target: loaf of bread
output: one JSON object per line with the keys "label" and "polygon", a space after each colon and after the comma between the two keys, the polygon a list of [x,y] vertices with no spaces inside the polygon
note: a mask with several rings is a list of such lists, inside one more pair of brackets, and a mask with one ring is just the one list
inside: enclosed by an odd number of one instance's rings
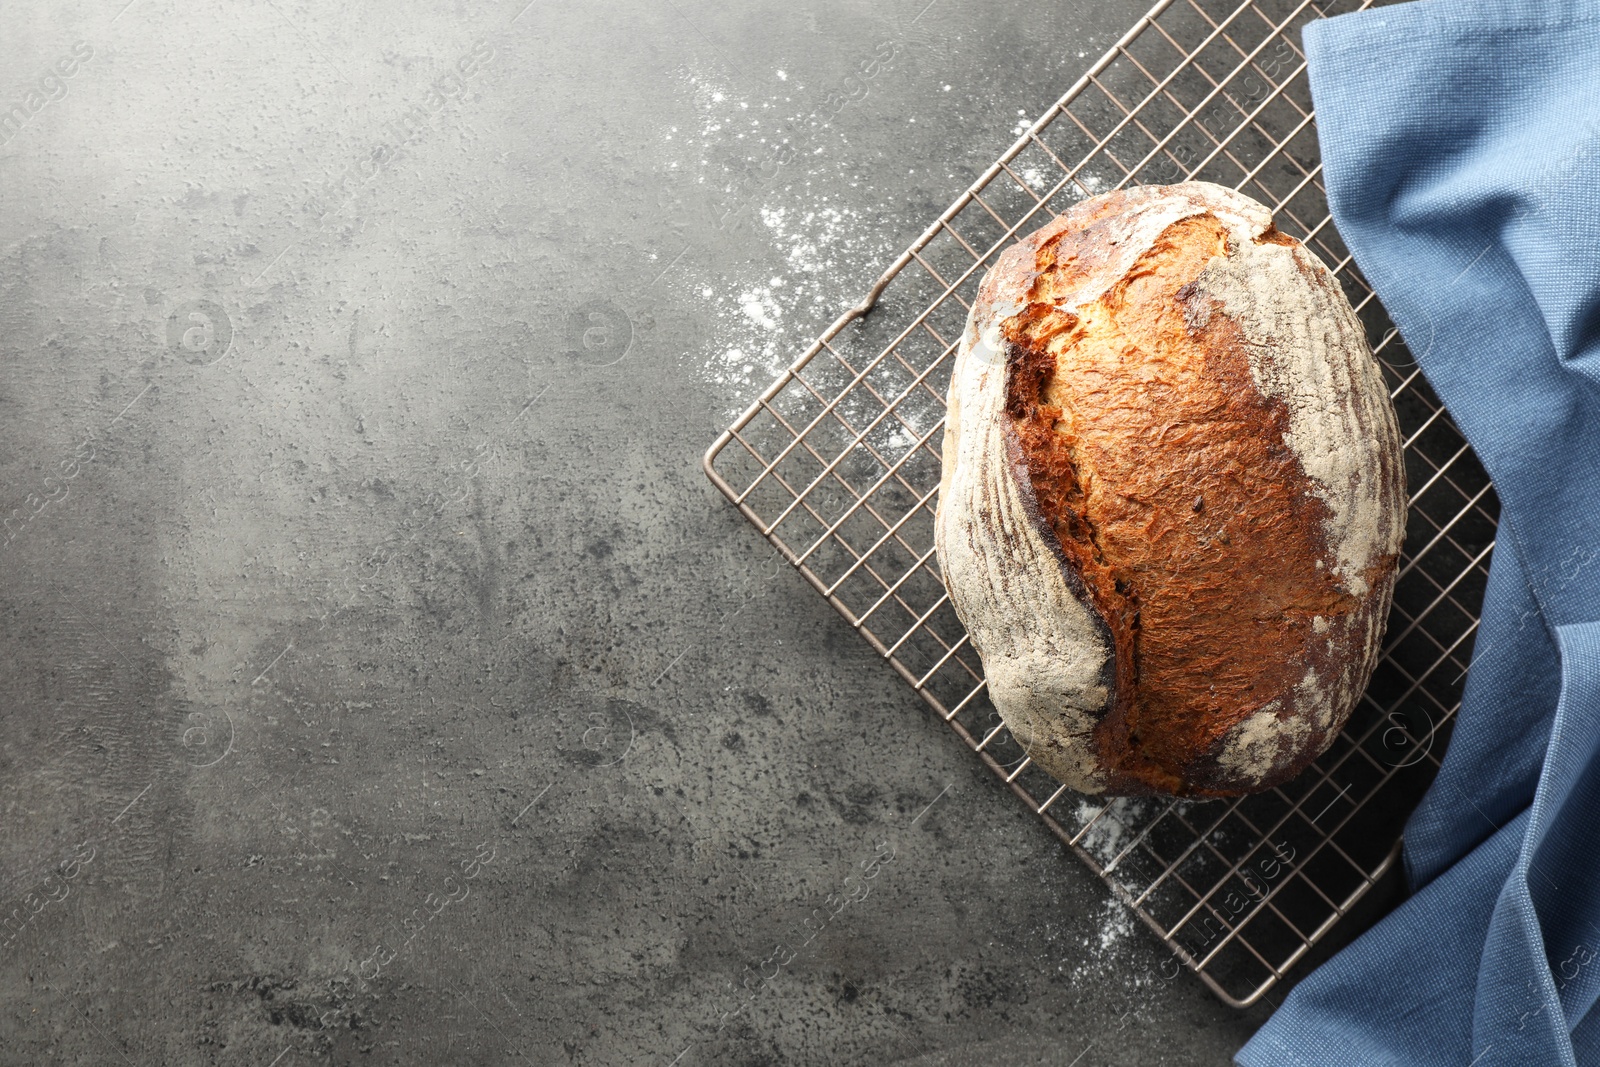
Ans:
{"label": "loaf of bread", "polygon": [[989,696],[1015,739],[1036,764],[1073,789],[1089,794],[1227,796],[1259,791],[1288,780],[1328,748],[1361,697],[1376,661],[1396,575],[1406,507],[1402,454],[1392,404],[1359,322],[1331,273],[1296,240],[1276,229],[1266,207],[1222,186],[1195,182],[1118,191],[1086,200],[1004,253],[983,280],[952,369],[936,531],[937,554],[949,595],[983,662]]}

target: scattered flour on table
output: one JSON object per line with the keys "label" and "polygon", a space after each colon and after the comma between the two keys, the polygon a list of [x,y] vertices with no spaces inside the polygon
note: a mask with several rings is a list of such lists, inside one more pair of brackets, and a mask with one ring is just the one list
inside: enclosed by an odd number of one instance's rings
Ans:
{"label": "scattered flour on table", "polygon": [[1115,897],[1107,897],[1089,925],[1087,936],[1078,951],[1061,965],[1060,969],[1068,973],[1074,982],[1120,976],[1125,977],[1132,959],[1130,942],[1136,933],[1137,922],[1132,912]]}
{"label": "scattered flour on table", "polygon": [[1117,950],[1135,931],[1135,921],[1131,911],[1114,897],[1106,900],[1097,944],[1092,948],[1098,956],[1103,956]]}
{"label": "scattered flour on table", "polygon": [[[777,273],[737,277],[700,275],[692,268],[682,275],[711,319],[710,339],[700,358],[702,377],[725,392],[739,409],[795,360],[834,319],[856,300],[893,258],[894,249],[856,210],[801,193],[789,204],[752,207],[752,227],[780,253],[783,266]],[[908,445],[912,438],[897,426],[894,431]]]}
{"label": "scattered flour on table", "polygon": [[[737,225],[769,243],[781,266],[748,259],[724,273],[702,258],[691,257],[664,283],[698,301],[710,320],[709,340],[698,359],[700,376],[725,399],[730,418],[796,360],[837,317],[858,300],[905,247],[905,227],[891,224],[901,206],[886,198],[875,203],[860,192],[870,185],[870,166],[851,153],[834,151],[840,144],[830,113],[819,105],[830,86],[809,86],[779,70],[766,85],[767,98],[741,96],[718,72],[685,65],[678,76],[694,118],[660,133],[664,164],[682,197],[677,218],[687,221],[686,239],[693,244],[729,205],[738,206]],[[872,446],[906,449],[929,427],[887,421]],[[1037,192],[1052,188],[1062,176],[1052,163],[1027,162],[1018,175]],[[1081,174],[1079,196],[1099,192],[1103,182],[1095,175]],[[1015,133],[1024,133],[1037,116],[1019,108]]]}
{"label": "scattered flour on table", "polygon": [[[691,257],[665,282],[701,304],[710,319],[709,340],[699,358],[701,377],[727,399],[731,416],[793,362],[837,316],[858,299],[901,250],[889,237],[889,203],[880,212],[862,201],[860,163],[834,153],[828,113],[818,110],[823,91],[775,71],[768,98],[742,98],[717,73],[684,67],[679,81],[695,115],[691,122],[662,130],[660,144],[665,166],[682,198],[676,218],[687,222],[686,239],[696,244],[698,232],[713,237],[719,214],[734,205],[739,213],[723,224],[756,253],[723,272],[703,258]],[[760,255],[750,236],[767,243],[772,254]]]}
{"label": "scattered flour on table", "polygon": [[1119,856],[1127,845],[1154,813],[1150,802],[1142,798],[1117,798],[1108,803],[1081,799],[1075,814],[1079,827],[1094,822],[1079,841],[1080,846],[1103,865],[1108,864]]}
{"label": "scattered flour on table", "polygon": [[[1120,856],[1156,812],[1156,805],[1146,798],[1117,798],[1109,801],[1080,800],[1074,813],[1077,828],[1090,827],[1079,840],[1079,845],[1103,866]],[[1125,950],[1138,925],[1135,915],[1113,895],[1104,900],[1101,910],[1091,923],[1081,951],[1071,963],[1070,974],[1074,981],[1091,978],[1100,979],[1126,969],[1130,954]]]}
{"label": "scattered flour on table", "polygon": [[1049,188],[1058,178],[1058,174],[1053,174],[1036,165],[1027,165],[1016,169],[1018,175],[1035,191],[1041,192]]}

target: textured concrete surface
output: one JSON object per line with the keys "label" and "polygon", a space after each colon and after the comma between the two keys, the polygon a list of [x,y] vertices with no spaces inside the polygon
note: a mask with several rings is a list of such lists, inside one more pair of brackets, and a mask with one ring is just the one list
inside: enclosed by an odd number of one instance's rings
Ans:
{"label": "textured concrete surface", "polygon": [[[699,470],[700,453],[731,416],[919,230],[1141,13],[1143,1],[824,0],[370,3],[34,2],[8,6],[0,39],[0,140],[0,804],[0,1064],[681,1064],[1225,1064],[1262,1016],[1225,1010],[1194,980],[1163,975],[1164,952],[716,495]],[[731,194],[746,209],[740,227],[717,224]],[[864,92],[844,79],[878,54]]]}

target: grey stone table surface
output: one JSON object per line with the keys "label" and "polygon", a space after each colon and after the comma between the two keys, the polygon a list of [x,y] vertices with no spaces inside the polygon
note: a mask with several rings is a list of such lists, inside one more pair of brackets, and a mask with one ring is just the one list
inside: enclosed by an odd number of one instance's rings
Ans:
{"label": "grey stone table surface", "polygon": [[[1191,977],[1161,980],[1162,948],[722,500],[699,468],[714,435],[1143,10],[1140,0],[993,3],[986,0],[693,0],[378,2],[35,0],[7,6],[0,42],[0,619],[0,1064],[916,1064],[1225,1064],[1265,1014],[1224,1009]],[[719,224],[723,194],[787,136],[793,156],[754,185],[740,226]],[[869,81],[845,81],[877,54]]]}

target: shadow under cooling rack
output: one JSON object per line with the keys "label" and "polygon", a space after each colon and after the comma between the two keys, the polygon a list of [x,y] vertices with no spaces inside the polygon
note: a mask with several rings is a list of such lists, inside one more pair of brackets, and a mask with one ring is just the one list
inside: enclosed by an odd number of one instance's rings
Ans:
{"label": "shadow under cooling rack", "polygon": [[[838,319],[710,448],[704,468],[717,486],[1015,793],[1225,1002],[1242,1008],[1265,995],[1396,862],[1404,819],[1434,776],[1458,705],[1495,536],[1498,505],[1488,478],[1417,367],[1332,225],[1325,198],[1300,31],[1307,21],[1367,4],[1159,2],[895,261],[861,302]],[[1279,228],[1300,239],[1333,269],[1368,331],[1399,415],[1410,493],[1405,547],[1382,659],[1360,706],[1335,744],[1307,772],[1281,788],[1233,801],[1096,800],[1067,790],[1029,763],[985,697],[981,664],[949,602],[934,556],[933,533],[946,396],[953,356],[980,279],[1001,251],[1084,197],[1129,184],[1169,183],[1194,178],[1238,188],[1272,208]]]}

